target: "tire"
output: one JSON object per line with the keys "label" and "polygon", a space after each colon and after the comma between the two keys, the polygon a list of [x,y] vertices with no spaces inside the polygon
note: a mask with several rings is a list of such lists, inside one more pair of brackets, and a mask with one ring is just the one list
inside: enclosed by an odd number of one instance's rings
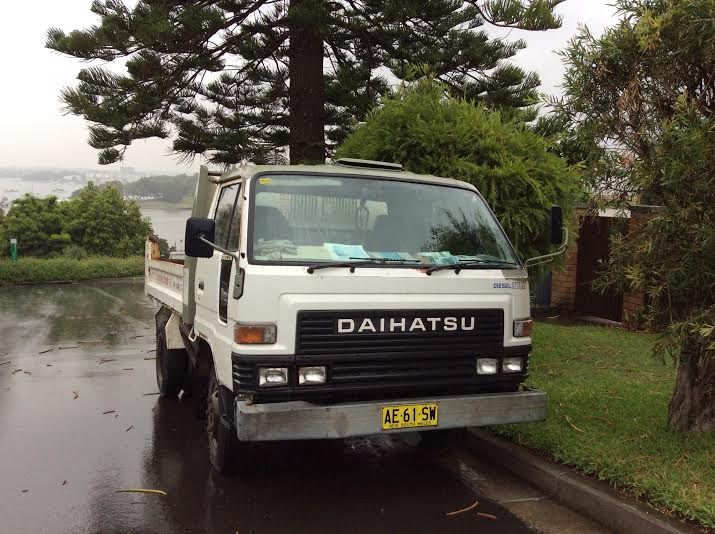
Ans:
{"label": "tire", "polygon": [[233,474],[238,466],[238,460],[237,455],[240,453],[235,428],[231,420],[229,411],[224,404],[223,396],[220,391],[222,387],[216,377],[215,370],[212,368],[208,384],[206,402],[206,414],[209,455],[210,461],[215,471],[224,476]]}
{"label": "tire", "polygon": [[188,375],[188,356],[185,350],[181,349],[174,349],[170,350],[167,348],[166,335],[163,325],[157,329],[156,340],[156,370],[157,384],[161,398],[175,398],[184,387],[187,381]]}

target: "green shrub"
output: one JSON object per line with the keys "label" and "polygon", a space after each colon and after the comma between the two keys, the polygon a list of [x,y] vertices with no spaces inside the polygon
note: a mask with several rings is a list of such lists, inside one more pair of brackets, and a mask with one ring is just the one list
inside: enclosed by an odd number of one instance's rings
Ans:
{"label": "green shrub", "polygon": [[78,260],[87,259],[88,255],[87,251],[82,247],[78,245],[70,245],[65,247],[63,251],[63,256],[73,259]]}
{"label": "green shrub", "polygon": [[82,259],[75,259],[67,257],[60,257],[51,259],[23,258],[14,263],[7,260],[0,261],[0,284],[33,283],[65,281],[76,281],[106,278],[117,278],[143,275],[144,266],[144,258],[140,256],[124,258],[103,257],[99,256]]}
{"label": "green shrub", "polygon": [[337,151],[335,156],[399,162],[409,171],[457,179],[474,184],[488,201],[515,247],[522,257],[534,256],[549,249],[547,230],[549,211],[553,203],[560,205],[568,212],[573,205],[579,190],[578,177],[565,161],[549,152],[550,144],[545,138],[531,131],[522,123],[507,121],[498,113],[464,99],[449,97],[444,86],[435,80],[423,79],[414,86],[401,88],[393,97],[385,99],[383,106],[377,109],[351,134]]}

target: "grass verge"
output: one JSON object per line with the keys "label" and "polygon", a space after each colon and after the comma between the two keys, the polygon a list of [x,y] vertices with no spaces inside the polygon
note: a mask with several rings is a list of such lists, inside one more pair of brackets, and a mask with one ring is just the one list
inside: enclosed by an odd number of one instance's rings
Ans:
{"label": "grass verge", "polygon": [[704,435],[669,432],[666,427],[666,415],[675,375],[675,369],[652,358],[650,352],[655,335],[591,326],[569,326],[540,323],[535,326],[533,359],[530,368],[529,385],[546,390],[549,396],[546,422],[494,427],[497,433],[527,447],[541,451],[552,458],[628,491],[657,507],[698,522],[707,527],[715,528],[715,431]]}
{"label": "grass verge", "polygon": [[99,257],[90,257],[82,260],[61,257],[49,259],[31,258],[21,258],[16,263],[6,260],[0,261],[0,284],[34,283],[64,281],[76,281],[106,278],[118,278],[143,275],[144,269],[144,260],[142,256],[125,258]]}

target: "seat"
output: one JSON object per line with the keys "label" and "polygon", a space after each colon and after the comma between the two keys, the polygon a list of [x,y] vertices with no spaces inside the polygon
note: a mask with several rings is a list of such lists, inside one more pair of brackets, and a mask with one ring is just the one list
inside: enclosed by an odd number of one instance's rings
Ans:
{"label": "seat", "polygon": [[253,239],[257,242],[259,238],[267,241],[274,240],[293,240],[293,230],[289,223],[280,210],[274,207],[264,206],[255,206],[254,212]]}
{"label": "seat", "polygon": [[371,251],[390,252],[396,252],[417,251],[421,250],[425,243],[425,227],[423,222],[418,220],[406,221],[404,218],[392,215],[381,215],[376,218],[373,229],[370,233],[366,241],[367,249]]}

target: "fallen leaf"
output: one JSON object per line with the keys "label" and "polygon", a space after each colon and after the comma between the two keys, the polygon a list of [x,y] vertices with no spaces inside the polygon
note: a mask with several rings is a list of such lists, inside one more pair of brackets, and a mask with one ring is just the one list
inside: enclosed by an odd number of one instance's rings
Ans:
{"label": "fallen leaf", "polygon": [[62,486],[65,486],[67,484],[67,480],[64,480],[62,484]]}
{"label": "fallen leaf", "polygon": [[30,375],[31,375],[31,372],[29,371],[25,371],[27,370],[23,371],[23,373]]}
{"label": "fallen leaf", "polygon": [[53,348],[49,348],[51,349],[48,349],[38,352],[38,354],[44,354],[52,351],[53,350],[55,349]]}
{"label": "fallen leaf", "polygon": [[26,489],[21,490],[22,493],[26,493],[30,490]]}
{"label": "fallen leaf", "polygon": [[12,373],[13,375],[17,373],[22,371],[22,369],[21,368],[14,370]]}
{"label": "fallen leaf", "polygon": [[474,509],[478,506],[479,502],[475,501],[473,504],[465,508],[461,509],[451,512],[446,513],[447,516],[453,516],[464,513],[470,511]]}
{"label": "fallen leaf", "polygon": [[582,433],[584,433],[584,431],[572,423],[568,416],[564,416],[566,420],[569,424],[571,426],[576,430]]}
{"label": "fallen leaf", "polygon": [[3,362],[0,362],[0,365],[3,365],[12,363],[12,361],[7,361]]}
{"label": "fallen leaf", "polygon": [[121,370],[128,371],[133,370],[133,368],[124,368]]}
{"label": "fallen leaf", "polygon": [[107,411],[106,411],[102,413],[103,415],[106,414],[115,413],[115,410],[109,410]]}
{"label": "fallen leaf", "polygon": [[79,395],[77,391],[73,391],[72,394],[73,392],[74,400],[76,400],[77,399]]}
{"label": "fallen leaf", "polygon": [[125,431],[128,431],[134,428],[134,425],[132,425],[128,427]]}

